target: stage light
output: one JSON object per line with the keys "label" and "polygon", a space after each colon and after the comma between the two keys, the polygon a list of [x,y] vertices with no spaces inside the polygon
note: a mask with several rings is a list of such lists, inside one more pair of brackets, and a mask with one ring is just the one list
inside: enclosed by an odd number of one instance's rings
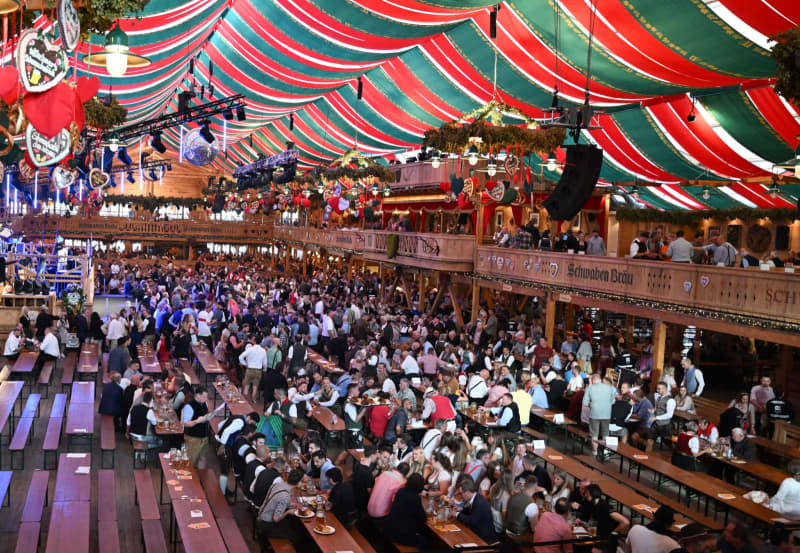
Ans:
{"label": "stage light", "polygon": [[391,193],[391,190],[389,185],[387,183],[384,187],[383,192],[384,197],[389,197]]}
{"label": "stage light", "polygon": [[469,148],[467,152],[467,158],[469,165],[473,166],[477,164],[478,160],[478,151],[477,147],[473,144]]}
{"label": "stage light", "polygon": [[115,131],[110,138],[107,145],[110,151],[115,153],[119,150],[120,146],[120,142],[118,134]]}
{"label": "stage light", "polygon": [[226,107],[222,112],[223,116],[225,120],[229,121],[233,119],[233,112],[231,108],[230,107]]}
{"label": "stage light", "polygon": [[157,152],[162,154],[166,152],[166,147],[163,142],[161,136],[162,138],[162,131],[154,131],[151,135],[151,145]]}
{"label": "stage light", "polygon": [[129,171],[127,174],[127,182],[133,184],[135,183],[135,179],[133,175],[133,172]]}
{"label": "stage light", "polygon": [[380,191],[377,182],[375,184],[374,182],[371,188],[372,195],[377,196],[379,193]]}
{"label": "stage light", "polygon": [[294,126],[294,117],[293,113],[290,113],[289,122],[289,129],[290,131],[293,130]]}
{"label": "stage light", "polygon": [[201,127],[200,131],[200,135],[210,144],[214,142],[215,138],[209,127],[210,124],[208,120],[204,120]]}
{"label": "stage light", "polygon": [[236,108],[236,117],[238,121],[245,121],[246,119],[245,109],[243,105],[241,105]]}
{"label": "stage light", "polygon": [[120,147],[117,153],[117,157],[120,161],[126,165],[132,165],[132,160],[127,152],[127,148],[123,146],[124,147]]}

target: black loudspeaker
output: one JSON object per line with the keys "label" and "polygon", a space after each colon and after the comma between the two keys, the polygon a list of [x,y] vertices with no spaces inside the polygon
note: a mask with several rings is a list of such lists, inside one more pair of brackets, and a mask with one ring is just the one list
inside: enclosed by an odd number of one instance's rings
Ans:
{"label": "black loudspeaker", "polygon": [[214,201],[212,211],[214,213],[219,213],[223,210],[225,202],[225,198],[222,194],[218,194],[214,196]]}
{"label": "black loudspeaker", "polygon": [[780,251],[785,250],[789,250],[790,227],[783,225],[777,225],[775,232],[775,248],[773,249]]}
{"label": "black loudspeaker", "polygon": [[567,153],[565,166],[560,180],[556,187],[543,203],[551,218],[558,221],[570,220],[580,211],[590,197],[599,177],[603,158],[603,151],[591,145],[578,144],[576,145],[566,146]]}

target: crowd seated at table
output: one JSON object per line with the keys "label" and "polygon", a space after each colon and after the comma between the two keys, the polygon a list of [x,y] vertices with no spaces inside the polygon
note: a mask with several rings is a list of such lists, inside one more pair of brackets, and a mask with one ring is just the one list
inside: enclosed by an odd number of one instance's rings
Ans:
{"label": "crowd seated at table", "polygon": [[[588,429],[593,453],[603,460],[609,451],[602,446],[608,436],[648,450],[675,447],[675,455],[694,459],[719,440],[728,439],[732,456],[754,461],[756,453],[750,435],[765,435],[777,420],[786,420],[791,406],[767,378],[732,402],[719,419],[684,423],[676,413],[693,413],[695,401],[707,391],[704,376],[688,356],[681,361],[679,386],[672,370],[653,383],[652,345],[645,343],[637,356],[618,330],[609,327],[598,343],[589,313],[580,313],[560,344],[551,344],[544,335],[540,305],[513,315],[500,303],[482,308],[474,323],[459,326],[453,308],[436,305],[425,314],[400,304],[401,296],[385,298],[385,285],[368,272],[348,279],[336,271],[306,276],[268,272],[255,265],[205,268],[155,265],[146,271],[124,262],[112,271],[129,284],[136,306],[116,313],[103,323],[96,313],[84,312],[71,321],[81,342],[98,342],[109,352],[108,369],[113,375],[100,408],[115,416],[129,434],[158,448],[173,444],[156,436],[153,412],[154,382],[181,419],[189,460],[202,468],[213,451],[219,459],[221,490],[231,494],[230,472],[253,505],[265,548],[271,536],[304,540],[298,520],[306,507],[294,499],[297,489],[313,481],[324,494],[324,501],[345,527],[369,523],[394,542],[426,549],[431,537],[422,530],[428,514],[447,511],[483,541],[525,543],[569,540],[572,526],[589,526],[600,538],[629,535],[619,543],[634,553],[650,553],[657,542],[665,553],[672,540],[689,549],[693,536],[669,535],[671,510],[665,510],[644,528],[610,507],[599,483],[574,480],[533,456],[524,429],[540,422],[536,412],[558,413]],[[191,347],[203,341],[257,411],[221,419],[216,432],[210,428],[215,415],[206,386],[189,381],[177,360],[192,358]],[[769,505],[784,517],[800,519],[800,468],[796,467]],[[341,449],[329,448],[329,429],[317,417],[322,408],[344,423]],[[164,370],[162,375],[143,375],[137,363],[144,344],[151,348]],[[571,544],[535,546],[537,553],[571,552]],[[7,340],[13,347],[24,325]],[[734,530],[722,540],[743,539]],[[743,553],[741,545],[728,550]]]}

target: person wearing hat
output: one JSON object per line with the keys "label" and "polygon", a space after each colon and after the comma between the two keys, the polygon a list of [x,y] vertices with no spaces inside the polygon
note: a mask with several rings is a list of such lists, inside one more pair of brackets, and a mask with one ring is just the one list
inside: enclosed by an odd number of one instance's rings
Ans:
{"label": "person wearing hat", "polygon": [[635,525],[629,530],[625,545],[625,553],[669,553],[680,548],[680,544],[666,533],[674,522],[674,512],[670,507],[662,506],[654,514],[653,521],[646,526],[642,525]]}
{"label": "person wearing hat", "polygon": [[435,425],[439,420],[445,421],[447,430],[451,431],[455,430],[455,418],[456,414],[453,405],[448,397],[438,394],[436,390],[432,387],[428,387],[424,392],[423,410],[421,416],[422,420],[429,420],[430,423]]}

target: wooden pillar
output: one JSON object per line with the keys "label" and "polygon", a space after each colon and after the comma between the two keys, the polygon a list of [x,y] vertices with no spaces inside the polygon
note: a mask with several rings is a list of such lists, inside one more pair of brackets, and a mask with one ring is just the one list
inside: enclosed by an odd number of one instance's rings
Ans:
{"label": "wooden pillar", "polygon": [[667,326],[663,321],[657,320],[653,320],[653,349],[652,372],[651,389],[655,389],[653,385],[661,380],[665,363],[666,345]]}
{"label": "wooden pillar", "polygon": [[385,292],[384,288],[383,279],[384,275],[383,274],[383,265],[380,261],[378,264],[378,283],[379,287],[378,292],[378,297],[381,298],[383,297]]}
{"label": "wooden pillar", "polygon": [[574,331],[575,316],[575,310],[573,304],[569,303],[564,303],[564,328],[565,334],[564,339],[566,339],[566,333]]}
{"label": "wooden pillar", "polygon": [[290,264],[290,253],[292,248],[291,245],[287,244],[284,253],[284,270],[287,274],[288,273]]}
{"label": "wooden pillar", "polygon": [[779,361],[776,367],[775,375],[773,379],[773,387],[780,386],[787,392],[789,391],[790,376],[793,368],[793,358],[794,350],[792,346],[785,345],[781,345],[778,360]]}
{"label": "wooden pillar", "polygon": [[427,291],[428,277],[420,271],[419,274],[419,286],[418,295],[419,297],[418,310],[424,314],[427,301]]}
{"label": "wooden pillar", "polygon": [[456,292],[454,284],[451,279],[449,283],[448,290],[453,307],[456,318],[457,323],[460,328],[464,326],[464,322],[463,317]]}
{"label": "wooden pillar", "polygon": [[633,344],[633,339],[635,320],[635,316],[631,315],[627,315],[626,317],[625,340],[625,344],[630,348]]}
{"label": "wooden pillar", "polygon": [[472,284],[472,295],[471,297],[472,301],[471,306],[472,312],[471,317],[471,321],[473,324],[478,320],[478,316],[480,309],[480,300],[481,288],[479,282],[479,280],[474,278]]}
{"label": "wooden pillar", "polygon": [[550,347],[554,346],[553,342],[555,329],[555,319],[557,303],[555,296],[552,292],[548,292],[546,300],[545,315],[545,326],[544,330],[546,339]]}

